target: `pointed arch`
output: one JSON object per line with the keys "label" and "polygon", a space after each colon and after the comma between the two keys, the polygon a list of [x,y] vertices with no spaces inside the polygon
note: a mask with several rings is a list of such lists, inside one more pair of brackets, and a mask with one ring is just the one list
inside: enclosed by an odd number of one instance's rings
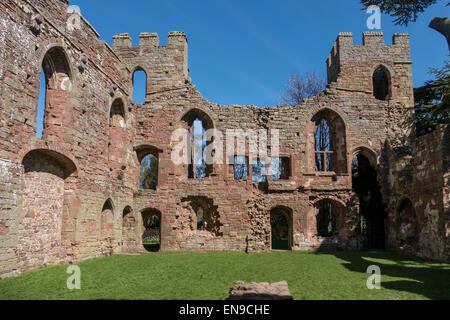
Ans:
{"label": "pointed arch", "polygon": [[214,128],[214,123],[211,117],[204,111],[198,108],[194,108],[187,112],[181,119],[184,128],[188,130],[189,134],[187,141],[188,146],[188,163],[187,174],[189,179],[198,179],[207,177],[213,172],[213,166],[209,164],[206,164],[205,153],[207,146],[214,142],[212,141],[206,141],[206,131]]}
{"label": "pointed arch", "polygon": [[73,73],[69,58],[65,50],[60,46],[52,46],[46,51],[41,60],[41,71],[39,91],[39,97],[37,102],[36,115],[36,137],[40,138],[44,138],[49,135],[57,135],[61,130],[65,123],[64,116],[69,94],[72,90],[73,84]]}
{"label": "pointed arch", "polygon": [[312,154],[311,165],[313,171],[320,172],[334,172],[338,174],[342,174],[347,173],[347,155],[346,132],[346,126],[344,121],[340,115],[327,107],[318,111],[311,119],[311,125],[312,131],[310,135],[310,142],[311,150],[315,150]]}
{"label": "pointed arch", "polygon": [[270,211],[271,238],[271,248],[277,250],[291,250],[293,242],[293,210],[288,207],[280,205],[273,207]]}
{"label": "pointed arch", "polygon": [[122,124],[117,124],[116,117],[120,123],[120,120],[126,121],[126,113],[125,106],[124,102],[122,98],[115,98],[111,104],[109,116],[110,126],[119,126],[124,127],[124,123]]}
{"label": "pointed arch", "polygon": [[105,202],[102,208],[100,219],[100,231],[99,238],[100,250],[103,255],[111,255],[113,251],[114,233],[114,229],[115,209],[114,204],[111,198],[108,198]]}
{"label": "pointed arch", "polygon": [[145,70],[145,69],[139,66],[135,67],[132,73],[132,97],[134,102],[140,104],[145,104],[148,90],[148,74]]}
{"label": "pointed arch", "polygon": [[361,234],[363,238],[363,247],[370,249],[385,249],[385,223],[386,213],[382,198],[381,189],[378,182],[377,171],[377,160],[375,152],[366,147],[358,147],[353,151],[352,168],[352,188],[358,197],[359,201],[359,212],[361,219]]}
{"label": "pointed arch", "polygon": [[378,164],[378,157],[374,150],[366,146],[359,146],[355,148],[354,147],[352,154],[352,156],[353,158],[357,156],[358,155],[362,155],[366,157],[369,161],[372,167],[376,169]]}
{"label": "pointed arch", "polygon": [[397,227],[397,238],[400,249],[412,253],[416,251],[418,247],[419,243],[419,232],[420,232],[417,214],[413,202],[409,198],[405,197],[399,203],[397,209],[396,223]]}

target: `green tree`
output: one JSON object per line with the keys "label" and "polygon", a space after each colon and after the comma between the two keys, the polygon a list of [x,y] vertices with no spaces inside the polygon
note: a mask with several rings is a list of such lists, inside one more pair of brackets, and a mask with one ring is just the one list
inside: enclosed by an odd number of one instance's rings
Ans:
{"label": "green tree", "polygon": [[375,5],[380,8],[381,12],[395,17],[394,24],[407,26],[409,22],[415,22],[420,14],[424,12],[427,8],[436,3],[440,0],[361,0],[362,6],[366,9],[371,6]]}
{"label": "green tree", "polygon": [[[440,69],[431,69],[430,73],[434,75],[435,79],[426,82],[424,86],[414,89],[415,107],[414,105],[415,112],[413,117],[407,120],[416,125],[416,135],[423,135],[433,130],[439,124],[446,124],[449,122],[450,90],[450,82],[449,78],[450,74],[449,61],[446,61],[445,66]],[[374,4],[379,7],[381,12],[395,17],[394,24],[407,26],[411,22],[415,22],[420,14],[433,4],[447,2],[446,6],[450,6],[450,2],[435,0],[361,0],[362,6],[366,9]],[[434,17],[429,26],[439,32],[446,37],[450,50],[450,19],[446,18],[440,18]]]}
{"label": "green tree", "polygon": [[431,69],[430,73],[434,75],[435,79],[426,82],[424,86],[414,89],[415,105],[415,116],[413,120],[416,126],[416,131],[417,135],[423,135],[433,130],[436,126],[436,125],[449,123],[450,105],[450,62],[448,59],[442,69]]}
{"label": "green tree", "polygon": [[313,97],[321,93],[325,89],[327,82],[322,76],[317,75],[315,71],[308,72],[302,76],[299,72],[295,71],[285,80],[286,84],[284,90],[280,95],[280,105],[294,106],[302,103],[305,99]]}
{"label": "green tree", "polygon": [[140,188],[145,190],[146,189],[151,189],[155,190],[157,185],[158,179],[157,181],[158,175],[158,160],[155,156],[150,154],[145,157],[141,162],[140,175]]}

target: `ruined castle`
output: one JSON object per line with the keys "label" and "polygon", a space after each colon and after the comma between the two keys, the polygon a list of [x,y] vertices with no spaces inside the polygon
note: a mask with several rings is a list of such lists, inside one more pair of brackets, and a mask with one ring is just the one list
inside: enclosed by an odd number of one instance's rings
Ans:
{"label": "ruined castle", "polygon": [[[386,44],[381,32],[364,32],[362,45],[355,45],[352,33],[339,33],[326,62],[329,85],[324,92],[293,107],[220,106],[203,98],[189,78],[187,36],[182,32],[170,32],[165,46],[160,46],[158,34],[141,33],[138,47],[132,47],[129,34],[116,35],[112,49],[84,18],[68,9],[68,0],[3,0],[0,4],[0,277],[17,275],[24,271],[52,264],[74,263],[86,259],[120,253],[142,252],[143,221],[154,215],[159,219],[160,251],[232,251],[259,252],[282,248],[289,250],[345,250],[386,249],[443,261],[450,261],[449,130],[445,125],[418,138],[405,122],[413,106],[412,67],[408,34],[393,34],[392,44]],[[227,163],[209,165],[201,176],[191,165],[177,165],[171,160],[173,132],[180,128],[192,128],[194,121],[200,121],[204,129],[279,130],[280,174],[255,181],[255,163],[242,154],[245,174],[236,174],[236,157]],[[154,188],[145,189],[140,186],[141,162],[148,154],[157,159],[157,182]],[[36,137],[38,124],[37,115],[41,69],[46,77],[45,112],[42,137]],[[133,102],[133,73],[143,70],[147,77],[144,105]],[[326,149],[317,144],[317,129],[327,123],[329,139]],[[282,246],[273,239],[273,228],[284,234]],[[257,159],[268,164],[274,159]]]}

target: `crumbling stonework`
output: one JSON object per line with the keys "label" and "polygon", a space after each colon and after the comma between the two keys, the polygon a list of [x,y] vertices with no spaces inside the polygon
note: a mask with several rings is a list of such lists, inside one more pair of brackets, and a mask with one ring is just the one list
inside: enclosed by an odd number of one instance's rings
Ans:
{"label": "crumbling stonework", "polygon": [[[150,209],[159,212],[161,221],[161,250],[181,250],[204,251],[239,250],[250,252],[270,251],[272,247],[271,212],[280,209],[286,214],[289,249],[295,250],[364,249],[364,236],[360,209],[362,201],[353,190],[352,161],[357,154],[366,157],[376,172],[386,211],[380,213],[386,232],[385,242],[388,249],[401,250],[425,257],[448,261],[450,255],[449,170],[449,136],[447,126],[418,139],[404,123],[413,105],[412,76],[408,34],[394,34],[392,45],[384,45],[383,33],[365,32],[362,45],[354,45],[352,33],[340,33],[327,61],[328,85],[324,92],[293,107],[263,108],[252,106],[223,106],[207,101],[196,89],[189,76],[187,36],[182,32],[169,32],[167,46],[160,46],[158,34],[141,33],[139,47],[132,47],[130,35],[126,34],[115,35],[113,48],[103,41],[88,22],[68,7],[68,0],[5,0],[0,3],[0,276],[14,276],[23,271],[47,265],[74,262],[105,255],[142,251],[143,213]],[[189,177],[189,165],[176,165],[170,157],[174,148],[171,138],[176,129],[191,127],[194,119],[199,119],[205,128],[213,128],[225,133],[228,129],[255,130],[280,129],[280,157],[287,159],[288,169],[282,179],[257,183],[252,180],[252,163],[248,163],[248,177],[235,181],[233,164],[215,164],[207,167],[205,178]],[[322,117],[329,122],[333,137],[333,150],[327,153],[334,159],[334,169],[320,172],[316,169],[315,131]],[[158,181],[156,190],[139,190],[140,161],[149,153],[158,158]],[[417,242],[412,246],[404,245],[398,215],[405,198],[412,203]],[[39,78],[42,67],[46,78],[46,103],[42,138],[36,137]],[[334,221],[328,237],[318,236],[317,217],[322,201],[329,201]],[[143,70],[147,76],[145,104],[137,104],[132,100],[133,72]],[[387,100],[379,100],[374,97],[373,73],[381,67],[387,77]],[[203,228],[197,226],[199,206],[204,218]],[[269,155],[274,143],[269,133]]]}
{"label": "crumbling stonework", "polygon": [[294,300],[290,292],[288,287],[288,283],[285,281],[280,282],[271,284],[267,283],[246,283],[242,281],[237,281],[231,290],[228,300]]}

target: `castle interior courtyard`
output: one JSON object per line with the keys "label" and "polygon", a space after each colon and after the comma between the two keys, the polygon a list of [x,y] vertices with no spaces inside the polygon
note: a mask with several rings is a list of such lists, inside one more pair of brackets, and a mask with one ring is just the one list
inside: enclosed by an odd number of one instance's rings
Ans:
{"label": "castle interior courtyard", "polygon": [[[311,257],[307,265],[317,269],[317,276],[332,279],[332,274],[318,267],[322,258],[337,270],[359,272],[363,278],[365,263],[380,254],[391,277],[392,298],[417,298],[414,285],[399,276],[402,268],[399,256],[412,257],[405,263],[418,272],[415,280],[421,281],[436,274],[448,273],[450,258],[450,134],[448,125],[438,126],[434,131],[418,136],[405,121],[411,114],[414,103],[410,42],[408,33],[397,33],[386,37],[382,32],[363,32],[361,45],[356,44],[361,36],[340,32],[326,59],[327,85],[324,91],[296,106],[260,107],[249,105],[219,105],[209,101],[199,93],[189,72],[187,35],[180,31],[170,32],[162,46],[156,33],[140,33],[138,46],[134,46],[128,33],[116,34],[110,47],[84,17],[68,10],[68,0],[3,0],[0,7],[0,278],[7,278],[44,267],[81,263],[89,269],[90,259],[106,264],[110,261],[133,263],[145,258],[164,266],[158,259],[190,259],[183,254],[191,253],[200,260],[214,257],[226,265],[225,254],[258,274],[253,264],[268,262],[276,265],[276,257],[301,263],[305,257]],[[223,132],[244,132],[244,151],[230,154],[217,136],[207,138],[205,132]],[[175,163],[173,133],[182,129],[193,160],[188,163]],[[267,157],[254,157],[251,150],[253,134],[261,136],[267,135]],[[145,101],[133,100],[134,76],[139,72],[146,76]],[[200,141],[201,154],[213,145],[215,154],[223,155],[224,162],[207,163],[195,153]],[[435,287],[420,297],[440,298],[444,282],[432,281]],[[290,289],[296,298],[320,298],[313,289],[307,297],[293,284]],[[281,281],[280,274],[267,266],[271,278],[260,281]],[[430,269],[419,271],[414,269],[423,258],[430,263]],[[198,298],[225,298],[218,290],[206,296],[196,292]],[[11,293],[16,289],[7,288],[13,279],[1,279],[0,286]],[[45,111],[39,114],[37,106],[40,99],[45,102]],[[214,265],[215,279],[220,277],[220,265]],[[394,292],[405,284],[405,297]],[[164,294],[146,296],[142,298],[167,298]],[[224,279],[224,283],[229,289],[231,279]],[[205,282],[212,281],[206,272]],[[355,297],[344,292],[342,297]],[[27,282],[28,272],[21,281]]]}

